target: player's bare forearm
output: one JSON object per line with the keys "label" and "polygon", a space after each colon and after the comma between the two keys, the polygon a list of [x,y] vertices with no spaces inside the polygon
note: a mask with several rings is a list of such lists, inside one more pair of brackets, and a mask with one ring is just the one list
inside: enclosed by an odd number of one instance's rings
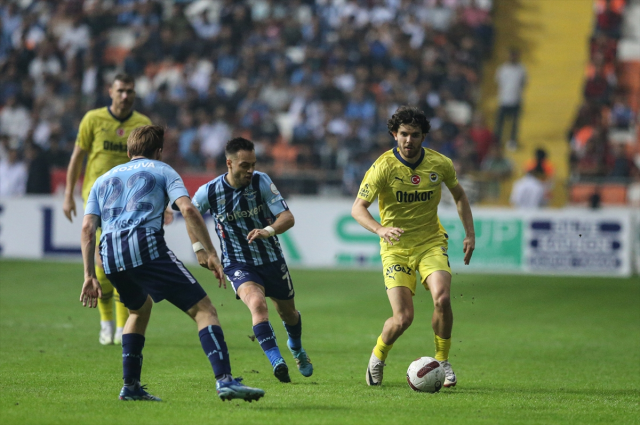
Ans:
{"label": "player's bare forearm", "polygon": [[275,234],[281,234],[285,232],[291,228],[295,225],[295,219],[291,211],[287,210],[279,214],[276,218],[276,221],[270,226],[275,230]]}
{"label": "player's bare forearm", "polygon": [[464,262],[467,266],[469,263],[475,247],[475,233],[472,213],[468,199],[462,187],[459,184],[450,190],[454,198],[459,216],[464,227],[466,236],[463,242]]}
{"label": "player's bare forearm", "polygon": [[76,184],[79,178],[81,171],[83,162],[86,156],[86,151],[76,145],[72,154],[67,170],[66,181],[65,196],[72,196]]}
{"label": "player's bare forearm", "polygon": [[63,204],[63,211],[67,219],[72,222],[73,218],[76,214],[76,207],[73,195],[75,185],[79,177],[84,159],[86,155],[86,152],[78,146],[75,146],[67,171],[65,193]]}
{"label": "player's bare forearm", "polygon": [[371,203],[360,198],[357,198],[352,208],[352,216],[361,226],[382,238],[389,244],[393,246],[393,241],[399,241],[399,239],[404,230],[399,228],[391,227],[384,227],[374,219],[368,209]]}
{"label": "player's bare forearm", "polygon": [[92,214],[84,215],[81,233],[81,246],[84,268],[84,273],[85,279],[90,278],[96,278],[95,269],[95,258],[96,232],[100,218],[97,216]]}
{"label": "player's bare forearm", "polygon": [[187,230],[192,243],[201,242],[207,252],[215,254],[216,252],[211,240],[203,218],[199,211],[194,207],[190,200],[186,197],[182,197],[175,201],[185,219]]}

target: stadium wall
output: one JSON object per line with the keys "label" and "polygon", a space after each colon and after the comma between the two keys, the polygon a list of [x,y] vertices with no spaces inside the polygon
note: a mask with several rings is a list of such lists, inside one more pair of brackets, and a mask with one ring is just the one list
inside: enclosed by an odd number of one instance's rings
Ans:
{"label": "stadium wall", "polygon": [[[640,266],[640,212],[629,209],[605,209],[596,211],[579,209],[517,211],[509,209],[484,208],[476,207],[474,213],[476,232],[476,249],[470,266],[462,265],[462,244],[464,230],[454,209],[441,209],[439,216],[450,237],[448,253],[454,273],[524,273],[577,275],[630,276]],[[350,215],[352,201],[348,199],[333,199],[294,197],[288,202],[296,218],[296,227],[279,237],[288,262],[293,266],[315,268],[381,268],[378,237],[360,227]],[[0,199],[0,257],[29,259],[60,258],[81,259],[79,238],[82,219],[78,217],[70,224],[62,213],[62,196],[35,196],[22,198]],[[165,239],[176,255],[186,263],[196,264],[182,217],[177,213],[174,223],[165,227]],[[211,217],[207,216],[206,221],[216,247],[219,246]],[[372,211],[376,216],[377,208],[374,204]],[[76,205],[83,205],[79,198]]]}

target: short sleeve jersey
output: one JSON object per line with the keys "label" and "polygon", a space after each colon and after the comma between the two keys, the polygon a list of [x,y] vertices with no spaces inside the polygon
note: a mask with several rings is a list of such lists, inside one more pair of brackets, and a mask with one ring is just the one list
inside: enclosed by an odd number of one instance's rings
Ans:
{"label": "short sleeve jersey", "polygon": [[100,252],[106,274],[140,266],[168,252],[164,239],[163,218],[165,208],[169,203],[176,209],[174,202],[181,197],[189,195],[180,176],[168,165],[162,162],[144,158],[140,158],[115,167],[97,179],[89,194],[84,215],[92,214],[100,217],[102,230],[100,241]]}
{"label": "short sleeve jersey", "polygon": [[117,165],[130,161],[127,155],[127,138],[134,129],[151,123],[150,119],[144,115],[134,111],[126,118],[122,120],[115,117],[107,106],[87,112],[80,123],[76,144],[88,153],[88,159],[83,182],[82,195],[85,202],[88,198],[89,192],[97,178]]}
{"label": "short sleeve jersey", "polygon": [[447,237],[436,213],[441,197],[441,184],[443,183],[449,188],[455,187],[458,183],[455,171],[451,160],[438,152],[424,148],[418,161],[412,164],[404,160],[395,148],[380,156],[367,172],[361,184],[357,197],[372,203],[378,197],[382,226],[403,228],[404,232],[399,242],[390,247],[381,239],[382,250],[408,249],[436,242]]}
{"label": "short sleeve jersey", "polygon": [[247,241],[247,236],[250,231],[257,228],[263,228],[273,223],[277,215],[289,209],[282,196],[267,174],[256,171],[248,187],[238,188],[231,187],[226,180],[227,173],[200,187],[194,196],[192,202],[202,214],[209,211],[213,217],[216,225],[216,231],[221,244],[222,262],[225,267],[235,263],[245,263],[256,266],[277,261],[284,258],[277,235],[266,239],[257,239],[251,245]]}

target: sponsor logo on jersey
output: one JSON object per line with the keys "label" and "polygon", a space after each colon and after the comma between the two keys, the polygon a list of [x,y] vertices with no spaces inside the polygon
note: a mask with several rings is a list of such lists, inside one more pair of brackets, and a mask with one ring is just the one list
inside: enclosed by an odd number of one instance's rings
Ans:
{"label": "sponsor logo on jersey", "polygon": [[263,209],[263,204],[251,209],[243,211],[234,211],[229,213],[216,215],[216,219],[221,222],[225,220],[225,219],[230,222],[238,219],[239,218],[243,218],[254,217],[258,215]]}
{"label": "sponsor logo on jersey", "polygon": [[255,200],[257,192],[250,187],[247,187],[243,193],[244,197],[248,200],[253,201],[251,200]]}
{"label": "sponsor logo on jersey", "polygon": [[117,143],[105,140],[103,143],[103,149],[107,151],[122,152],[127,152],[127,147],[126,143]]}
{"label": "sponsor logo on jersey", "polygon": [[240,270],[236,270],[233,275],[233,280],[239,280],[245,277],[245,276],[244,272]]}
{"label": "sponsor logo on jersey", "polygon": [[421,179],[419,175],[412,175],[411,178],[411,183],[415,185],[418,185],[420,183]]}
{"label": "sponsor logo on jersey", "polygon": [[274,183],[271,183],[270,188],[271,192],[275,195],[278,195],[279,193],[279,192]]}
{"label": "sponsor logo on jersey", "polygon": [[402,178],[395,176],[394,175],[394,179],[397,180],[399,180],[401,183],[405,183],[404,182],[403,178]]}
{"label": "sponsor logo on jersey", "polygon": [[406,274],[409,276],[413,275],[412,274],[412,270],[411,269],[398,264],[397,264],[390,266],[386,269],[385,274],[387,278],[395,280],[396,274],[401,272]]}
{"label": "sponsor logo on jersey", "polygon": [[219,222],[216,227],[217,227],[220,238],[225,239],[226,237],[223,227]]}
{"label": "sponsor logo on jersey", "polygon": [[434,193],[433,190],[427,191],[416,191],[411,192],[403,191],[396,191],[396,199],[398,203],[403,203],[422,202],[429,201]]}
{"label": "sponsor logo on jersey", "polygon": [[116,135],[119,137],[123,137],[125,134],[125,130],[121,128],[118,128],[116,131]]}
{"label": "sponsor logo on jersey", "polygon": [[436,183],[439,179],[439,178],[438,174],[434,172],[435,173],[430,173],[430,174],[429,178],[432,183]]}
{"label": "sponsor logo on jersey", "polygon": [[367,183],[362,187],[361,187],[359,192],[359,196],[366,198],[368,197],[370,193],[369,184]]}

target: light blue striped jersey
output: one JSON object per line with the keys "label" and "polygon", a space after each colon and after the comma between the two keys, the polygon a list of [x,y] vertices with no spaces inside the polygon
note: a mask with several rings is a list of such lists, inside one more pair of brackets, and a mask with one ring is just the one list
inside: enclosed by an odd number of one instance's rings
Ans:
{"label": "light blue striped jersey", "polygon": [[189,195],[180,176],[168,165],[162,162],[145,158],[139,158],[113,168],[98,178],[91,189],[84,214],[92,214],[101,217],[102,234],[100,240],[100,253],[106,274],[136,267],[151,261],[168,252],[164,239],[163,214],[168,202],[176,209],[174,203],[177,198]]}
{"label": "light blue striped jersey", "polygon": [[225,177],[227,173],[200,187],[191,201],[202,214],[209,210],[216,224],[216,231],[220,240],[223,266],[240,262],[256,266],[284,259],[277,236],[255,240],[251,245],[247,241],[247,236],[250,231],[256,228],[262,228],[273,223],[278,215],[289,208],[276,187],[267,174],[256,171],[253,175],[251,182],[247,187],[237,189],[230,186]]}

